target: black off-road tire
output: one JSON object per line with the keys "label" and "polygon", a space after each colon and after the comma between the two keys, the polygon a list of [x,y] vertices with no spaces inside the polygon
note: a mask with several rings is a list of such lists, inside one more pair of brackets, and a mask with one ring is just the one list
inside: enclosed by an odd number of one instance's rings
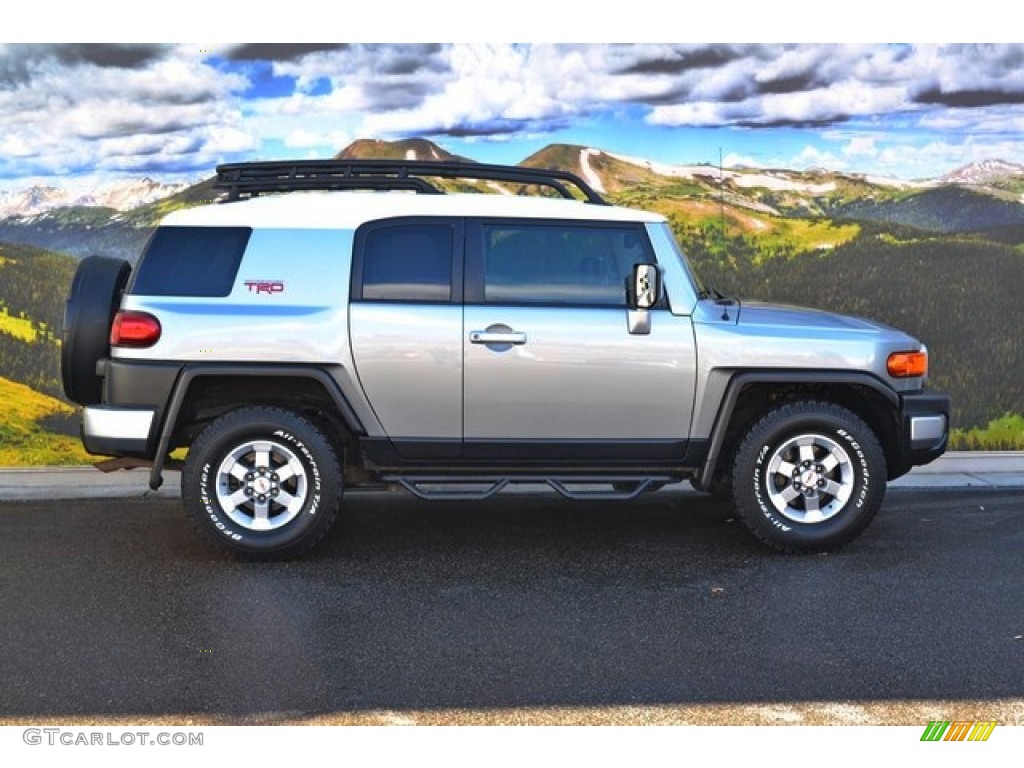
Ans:
{"label": "black off-road tire", "polygon": [[101,403],[103,379],[95,374],[98,360],[109,355],[109,336],[112,322],[131,272],[131,266],[127,261],[99,256],[90,256],[83,260],[76,270],[65,306],[62,333],[61,368],[63,388],[68,399],[83,406]]}
{"label": "black off-road tire", "polygon": [[322,431],[302,415],[281,408],[256,406],[231,411],[209,424],[190,447],[182,476],[182,493],[185,507],[203,536],[216,547],[244,560],[283,560],[301,556],[322,540],[336,519],[342,496],[342,474],[336,451]]}
{"label": "black off-road tire", "polygon": [[737,451],[733,474],[733,493],[737,514],[752,534],[773,549],[788,553],[809,553],[835,550],[853,540],[865,530],[879,510],[885,494],[886,462],[877,438],[863,420],[845,408],[826,402],[805,401],[786,404],[768,413],[750,428]]}

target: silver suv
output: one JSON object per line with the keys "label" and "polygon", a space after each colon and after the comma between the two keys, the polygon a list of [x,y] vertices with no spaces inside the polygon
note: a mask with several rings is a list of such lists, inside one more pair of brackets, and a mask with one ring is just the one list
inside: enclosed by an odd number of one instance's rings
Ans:
{"label": "silver suv", "polygon": [[[823,551],[845,544],[865,529],[882,504],[886,481],[941,455],[947,443],[949,398],[926,391],[928,352],[917,339],[874,322],[812,310],[734,301],[702,289],[661,215],[611,206],[571,173],[480,164],[385,161],[298,161],[225,165],[217,169],[227,202],[171,213],[156,231],[134,271],[124,262],[94,256],[81,262],[67,302],[62,365],[66,394],[84,408],[82,437],[89,452],[152,462],[150,485],[158,488],[173,449],[188,448],[182,476],[183,503],[208,540],[243,558],[263,559],[295,557],[321,541],[338,514],[343,486],[400,485],[422,498],[484,498],[515,482],[544,482],[567,497],[626,499],[684,480],[731,501],[748,529],[770,547],[787,552]],[[505,194],[440,193],[476,184]],[[543,188],[547,195],[515,194]]]}

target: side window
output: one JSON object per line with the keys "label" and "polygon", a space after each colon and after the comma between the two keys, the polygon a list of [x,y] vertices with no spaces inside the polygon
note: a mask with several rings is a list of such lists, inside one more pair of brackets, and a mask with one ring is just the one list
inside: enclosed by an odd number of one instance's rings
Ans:
{"label": "side window", "polygon": [[483,300],[488,303],[526,303],[626,307],[626,281],[634,263],[654,261],[643,228],[567,222],[563,224],[484,224],[482,228]]}
{"label": "side window", "polygon": [[246,227],[163,226],[157,229],[148,244],[136,270],[130,292],[135,295],[163,296],[222,297],[230,293],[252,230]]}
{"label": "side window", "polygon": [[446,302],[452,300],[452,259],[454,230],[452,224],[444,222],[408,222],[370,226],[358,240],[359,258],[355,273],[357,294],[353,297],[367,300]]}

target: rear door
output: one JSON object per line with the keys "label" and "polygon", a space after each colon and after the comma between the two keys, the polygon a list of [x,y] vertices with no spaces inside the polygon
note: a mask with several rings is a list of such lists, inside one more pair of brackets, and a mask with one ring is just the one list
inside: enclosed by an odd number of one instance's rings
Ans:
{"label": "rear door", "polygon": [[626,281],[634,264],[656,262],[646,231],[641,224],[568,221],[493,220],[467,221],[464,346],[464,458],[484,460],[497,459],[517,464],[582,462],[627,465],[669,461],[682,457],[692,413],[695,371],[695,345],[690,317],[674,317],[665,305],[652,310],[650,333],[629,333]]}
{"label": "rear door", "polygon": [[462,439],[463,370],[462,357],[462,279],[464,228],[461,218],[406,217],[363,224],[356,234],[353,256],[349,327],[357,374],[371,406],[399,455],[405,458],[458,458]]}

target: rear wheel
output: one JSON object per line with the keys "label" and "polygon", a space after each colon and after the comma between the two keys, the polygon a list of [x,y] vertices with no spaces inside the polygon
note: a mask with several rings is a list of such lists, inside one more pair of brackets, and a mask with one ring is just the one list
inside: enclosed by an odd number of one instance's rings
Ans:
{"label": "rear wheel", "polygon": [[131,273],[131,267],[127,261],[91,255],[80,263],[74,276],[65,307],[62,334],[61,367],[63,389],[70,400],[81,405],[93,405],[101,402],[103,379],[96,374],[97,361],[109,355],[109,337],[112,320],[119,306],[122,294]]}
{"label": "rear wheel", "polygon": [[246,559],[270,560],[295,557],[308,551],[324,537],[337,516],[342,490],[341,473],[336,453],[324,434],[301,414],[273,407],[247,407],[228,413],[210,424],[190,448],[182,478],[182,492],[185,506],[202,533],[213,545]]}
{"label": "rear wheel", "polygon": [[733,475],[733,494],[738,514],[750,531],[770,547],[785,552],[816,552],[834,550],[858,536],[869,524],[881,506],[885,490],[886,467],[883,452],[873,432],[860,418],[845,408],[826,402],[795,402],[772,411],[751,427],[737,452]]}

